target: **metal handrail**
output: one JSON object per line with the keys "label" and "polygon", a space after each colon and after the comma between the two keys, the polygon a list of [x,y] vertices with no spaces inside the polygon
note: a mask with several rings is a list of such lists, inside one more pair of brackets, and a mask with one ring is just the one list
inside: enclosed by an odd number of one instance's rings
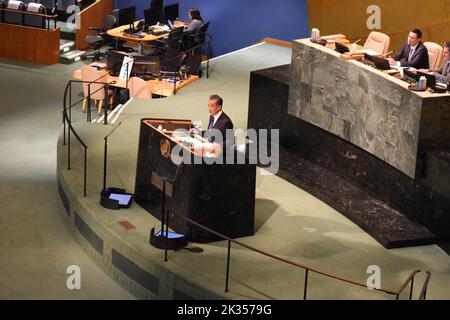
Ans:
{"label": "metal handrail", "polygon": [[426,271],[426,278],[420,294],[418,300],[426,300],[426,295],[428,287],[429,282],[431,277],[431,273],[428,271]]}
{"label": "metal handrail", "polygon": [[[228,292],[229,284],[229,276],[230,252],[231,242],[252,251],[285,263],[304,269],[305,271],[304,300],[306,300],[307,294],[308,275],[310,271],[336,280],[367,288],[367,284],[359,281],[340,276],[335,274],[324,272],[314,268],[295,262],[289,260],[272,254],[246,244],[215,231],[185,216],[175,213],[174,214],[184,219],[190,223],[223,239],[228,241],[227,267],[226,278],[225,292]],[[411,284],[410,301],[412,297],[413,283],[415,276],[422,270],[414,270],[397,290],[391,290],[380,288],[373,288],[373,290],[396,296],[396,301],[403,292],[410,282]]]}

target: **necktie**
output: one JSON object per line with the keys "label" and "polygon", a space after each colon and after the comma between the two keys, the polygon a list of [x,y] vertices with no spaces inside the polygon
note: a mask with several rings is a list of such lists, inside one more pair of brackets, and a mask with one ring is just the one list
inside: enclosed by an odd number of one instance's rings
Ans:
{"label": "necktie", "polygon": [[208,129],[211,129],[213,126],[214,122],[214,118],[211,114],[209,122],[209,125]]}
{"label": "necktie", "polygon": [[412,57],[414,54],[415,49],[411,47],[408,59],[408,61],[411,61]]}

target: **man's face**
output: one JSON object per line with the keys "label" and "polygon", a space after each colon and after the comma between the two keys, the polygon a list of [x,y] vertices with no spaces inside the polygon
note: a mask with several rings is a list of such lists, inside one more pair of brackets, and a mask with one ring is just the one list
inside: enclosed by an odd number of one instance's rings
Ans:
{"label": "man's face", "polygon": [[408,36],[408,45],[409,45],[413,47],[417,45],[420,41],[420,39],[419,39],[417,34],[413,32],[410,32]]}
{"label": "man's face", "polygon": [[450,49],[448,47],[444,47],[443,55],[445,60],[448,61],[450,61]]}
{"label": "man's face", "polygon": [[208,111],[210,115],[214,116],[221,111],[221,106],[217,104],[216,100],[209,100],[208,103]]}

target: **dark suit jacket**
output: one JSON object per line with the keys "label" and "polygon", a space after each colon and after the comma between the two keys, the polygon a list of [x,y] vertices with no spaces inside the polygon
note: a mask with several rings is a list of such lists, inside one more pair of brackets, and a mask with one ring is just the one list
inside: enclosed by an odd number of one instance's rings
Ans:
{"label": "dark suit jacket", "polygon": [[214,137],[210,137],[208,136],[208,132],[210,129],[214,129],[218,130],[222,133],[223,139],[224,144],[225,144],[226,138],[226,130],[229,129],[233,129],[233,124],[230,118],[222,111],[222,113],[212,128],[211,126],[214,120],[214,117],[210,115],[208,126],[208,130],[205,133],[205,137],[207,137],[210,142],[214,142]]}
{"label": "dark suit jacket", "polygon": [[409,59],[409,55],[411,48],[408,44],[404,45],[399,55],[395,56],[394,59],[401,62],[401,67],[412,67],[418,69],[429,69],[429,64],[428,51],[426,47],[424,46],[422,42],[419,42],[413,55],[410,61]]}

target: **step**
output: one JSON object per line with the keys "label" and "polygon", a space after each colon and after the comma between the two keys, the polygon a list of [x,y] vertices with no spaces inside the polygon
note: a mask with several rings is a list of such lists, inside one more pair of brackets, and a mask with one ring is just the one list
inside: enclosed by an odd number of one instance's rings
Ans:
{"label": "step", "polygon": [[81,59],[85,54],[86,56],[86,51],[82,50],[71,50],[71,51],[61,54],[60,57],[63,61],[70,62],[75,62],[81,60]]}
{"label": "step", "polygon": [[375,239],[387,249],[426,245],[437,243],[437,237],[425,227],[400,212],[359,187],[358,185],[302,158],[290,150],[280,146],[280,169],[277,175],[318,198],[323,201],[356,224]]}
{"label": "step", "polygon": [[70,40],[61,40],[60,43],[60,52],[62,53],[66,53],[72,50],[75,46],[75,42]]}

